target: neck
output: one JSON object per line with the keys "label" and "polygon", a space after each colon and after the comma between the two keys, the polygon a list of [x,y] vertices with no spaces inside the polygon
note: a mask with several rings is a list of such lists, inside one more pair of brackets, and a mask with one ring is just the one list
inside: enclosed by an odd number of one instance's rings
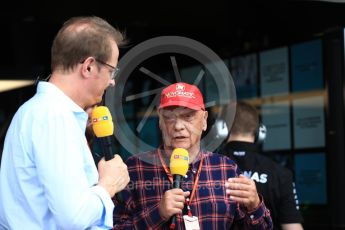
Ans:
{"label": "neck", "polygon": [[70,98],[77,104],[82,108],[86,107],[83,101],[82,95],[86,94],[85,93],[81,93],[80,86],[84,87],[78,77],[77,77],[72,74],[63,74],[59,72],[54,72],[51,76],[49,82],[53,84],[57,87],[64,92],[64,94]]}
{"label": "neck", "polygon": [[231,134],[228,140],[228,142],[231,141],[238,141],[247,142],[254,143],[254,137],[251,135],[237,135]]}
{"label": "neck", "polygon": [[190,154],[190,161],[191,163],[194,162],[197,157],[200,150],[199,148],[199,151],[196,152],[192,154]]}

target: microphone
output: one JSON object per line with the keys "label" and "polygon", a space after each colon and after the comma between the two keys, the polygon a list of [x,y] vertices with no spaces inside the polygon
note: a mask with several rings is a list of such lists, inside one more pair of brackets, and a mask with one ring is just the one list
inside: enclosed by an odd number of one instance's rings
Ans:
{"label": "microphone", "polygon": [[[111,114],[109,110],[106,106],[98,106],[93,109],[91,119],[92,117],[92,127],[96,137],[100,139],[101,143],[102,152],[104,153],[105,159],[106,161],[110,160],[114,158],[114,155],[112,147],[112,139],[114,131],[114,125],[113,123]],[[122,197],[120,193],[116,193],[115,195],[117,199],[120,203],[124,202]]]}
{"label": "microphone", "polygon": [[[189,165],[189,154],[187,150],[182,148],[175,148],[172,153],[171,157],[170,158],[170,171],[173,176],[173,188],[181,188],[181,179],[186,175]],[[176,223],[176,215],[174,215],[171,220],[170,229],[175,229]]]}
{"label": "microphone", "polygon": [[112,147],[112,139],[114,131],[114,127],[111,114],[109,110],[106,106],[98,106],[93,109],[91,119],[92,117],[92,127],[96,137],[100,139],[102,151],[105,157],[106,161],[110,160],[114,158],[114,155]]}

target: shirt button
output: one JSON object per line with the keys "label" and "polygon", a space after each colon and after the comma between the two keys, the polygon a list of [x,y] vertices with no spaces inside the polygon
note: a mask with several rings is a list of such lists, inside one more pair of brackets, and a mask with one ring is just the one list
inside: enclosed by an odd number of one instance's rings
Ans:
{"label": "shirt button", "polygon": [[192,173],[195,174],[196,174],[196,169],[192,169]]}

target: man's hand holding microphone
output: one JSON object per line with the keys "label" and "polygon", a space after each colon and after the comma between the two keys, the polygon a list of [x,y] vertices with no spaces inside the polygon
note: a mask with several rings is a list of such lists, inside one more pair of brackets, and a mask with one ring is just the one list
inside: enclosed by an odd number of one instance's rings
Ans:
{"label": "man's hand holding microphone", "polygon": [[188,170],[189,164],[189,155],[188,151],[182,148],[175,148],[172,153],[170,159],[170,172],[173,177],[173,182],[172,189],[166,191],[163,196],[162,200],[160,201],[159,210],[161,217],[167,221],[170,219],[170,229],[175,229],[176,223],[176,214],[182,214],[182,210],[184,206],[186,199],[190,194],[189,190],[185,192],[181,189],[181,185],[183,178],[186,174]]}
{"label": "man's hand holding microphone", "polygon": [[93,109],[92,114],[92,127],[95,134],[100,140],[101,142],[102,151],[105,157],[100,160],[98,164],[99,180],[98,185],[106,189],[111,197],[112,197],[118,192],[124,189],[130,180],[126,164],[125,164],[122,159],[118,154],[114,155],[112,148],[112,136],[114,132],[114,126],[112,121],[112,117],[108,108],[104,106],[98,106]]}

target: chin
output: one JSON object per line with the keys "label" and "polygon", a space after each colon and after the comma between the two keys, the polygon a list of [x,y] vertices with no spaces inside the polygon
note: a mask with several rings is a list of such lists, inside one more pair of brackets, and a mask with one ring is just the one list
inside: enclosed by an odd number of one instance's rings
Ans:
{"label": "chin", "polygon": [[173,148],[181,148],[188,149],[190,146],[190,144],[184,143],[175,143],[171,146],[173,146]]}
{"label": "chin", "polygon": [[97,98],[94,102],[94,105],[100,105],[100,104],[102,101],[102,96],[101,98]]}

